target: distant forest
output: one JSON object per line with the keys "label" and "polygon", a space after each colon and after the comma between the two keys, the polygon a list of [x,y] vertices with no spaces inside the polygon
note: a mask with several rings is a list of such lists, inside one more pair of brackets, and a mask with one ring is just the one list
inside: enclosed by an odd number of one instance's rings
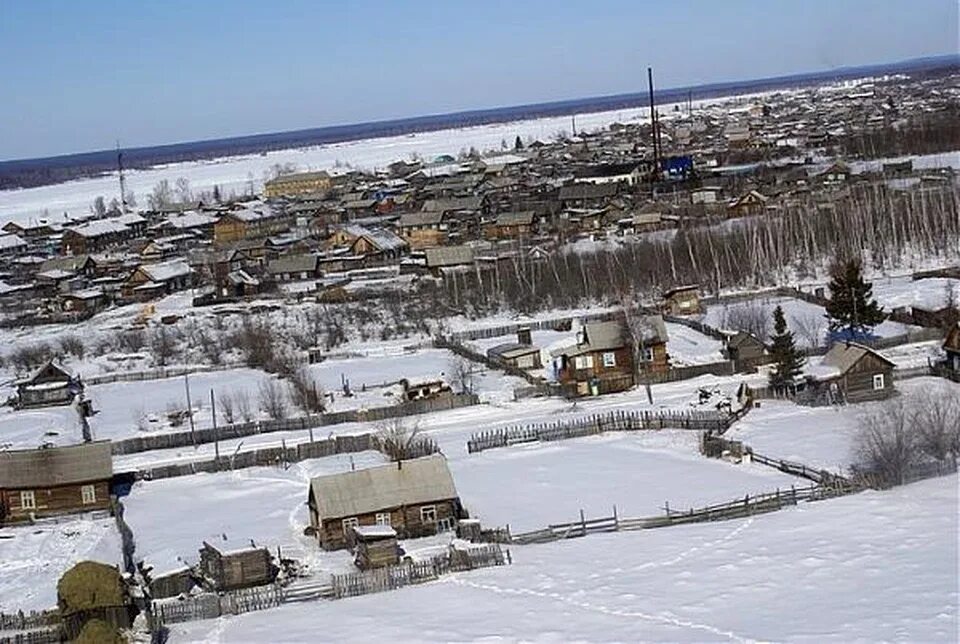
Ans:
{"label": "distant forest", "polygon": [[[123,165],[129,169],[145,169],[156,165],[203,160],[348,141],[547,117],[552,117],[650,106],[647,91],[629,94],[480,110],[395,120],[301,130],[123,150]],[[841,69],[827,72],[663,90],[655,92],[657,103],[669,103],[807,86],[877,74],[907,73],[936,75],[955,71],[960,63],[958,55],[921,59],[893,64]],[[34,187],[99,176],[115,171],[117,167],[117,154],[115,149],[53,157],[0,162],[0,190]]]}

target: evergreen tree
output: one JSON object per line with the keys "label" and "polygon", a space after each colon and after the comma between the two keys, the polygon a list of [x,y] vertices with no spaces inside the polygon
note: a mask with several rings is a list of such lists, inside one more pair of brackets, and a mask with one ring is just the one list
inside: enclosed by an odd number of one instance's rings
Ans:
{"label": "evergreen tree", "polygon": [[520,136],[518,135],[517,134],[515,141],[515,145],[514,147],[515,151],[520,151],[524,149],[524,147]]}
{"label": "evergreen tree", "polygon": [[825,306],[831,332],[841,334],[847,339],[853,339],[867,335],[872,328],[882,322],[886,317],[882,309],[872,295],[872,284],[863,280],[862,265],[860,258],[852,258],[847,260],[836,260],[830,269],[831,279],[829,283],[830,298]]}
{"label": "evergreen tree", "polygon": [[769,376],[769,382],[772,387],[778,388],[792,383],[801,373],[805,358],[802,352],[797,349],[793,333],[788,328],[782,308],[779,304],[773,312],[774,324],[774,333],[771,337],[771,354],[774,360],[774,367]]}

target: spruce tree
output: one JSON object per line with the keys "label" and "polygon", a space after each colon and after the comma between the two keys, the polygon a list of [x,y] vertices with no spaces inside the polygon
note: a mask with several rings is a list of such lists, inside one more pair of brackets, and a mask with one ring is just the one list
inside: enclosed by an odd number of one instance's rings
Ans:
{"label": "spruce tree", "polygon": [[831,279],[828,285],[831,297],[825,306],[831,332],[840,333],[847,339],[855,339],[867,335],[872,328],[884,321],[886,316],[872,294],[872,284],[863,280],[862,265],[860,258],[852,258],[844,261],[836,260],[831,268]]}
{"label": "spruce tree", "polygon": [[514,148],[516,151],[520,151],[524,149],[524,146],[522,142],[521,137],[517,135],[515,140],[515,144]]}
{"label": "spruce tree", "polygon": [[769,381],[771,387],[778,388],[792,383],[801,374],[805,356],[797,349],[793,333],[789,331],[782,308],[778,305],[773,312],[774,324],[774,333],[771,337],[771,354],[774,360],[774,369],[770,372]]}

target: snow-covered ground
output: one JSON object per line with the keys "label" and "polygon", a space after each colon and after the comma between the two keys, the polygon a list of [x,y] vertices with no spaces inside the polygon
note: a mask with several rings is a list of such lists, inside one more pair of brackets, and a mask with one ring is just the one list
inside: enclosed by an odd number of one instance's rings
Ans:
{"label": "snow-covered ground", "polygon": [[[813,346],[823,343],[828,327],[825,309],[818,305],[794,298],[775,296],[759,296],[750,300],[709,305],[700,320],[708,325],[721,330],[734,330],[731,319],[748,311],[759,310],[767,321],[768,333],[772,332],[773,323],[772,314],[777,305],[782,306],[787,324],[794,333],[799,346]],[[873,328],[873,333],[880,337],[888,337],[900,335],[919,328],[888,320]]]}
{"label": "snow-covered ground", "polygon": [[55,608],[57,603],[57,583],[61,575],[76,563],[87,559],[119,566],[122,560],[121,541],[113,518],[94,519],[79,516],[64,519],[58,522],[42,522],[36,525],[10,526],[0,528],[0,612],[14,613],[18,610],[28,611]]}
{"label": "snow-covered ground", "polygon": [[666,323],[668,336],[667,351],[670,357],[671,364],[675,366],[683,366],[707,364],[724,360],[723,350],[723,343],[681,324]]}
{"label": "snow-covered ground", "polygon": [[348,471],[354,466],[359,469],[382,464],[385,458],[378,452],[371,451],[310,460],[295,464],[288,469],[263,467],[211,474],[203,474],[137,483],[124,501],[126,509],[125,517],[135,534],[138,558],[142,558],[159,573],[195,564],[204,540],[225,550],[249,546],[252,541],[275,552],[278,546],[291,550],[290,554],[313,564],[317,572],[350,560],[344,553],[325,562],[315,540],[302,535],[309,522],[306,505],[309,481],[312,477]]}
{"label": "snow-covered ground", "polygon": [[874,641],[955,642],[958,629],[957,569],[958,565],[958,477],[953,475],[882,492],[868,492],[747,519],[629,533],[606,534],[542,545],[512,548],[513,565],[455,574],[434,583],[320,605],[304,603],[232,617],[174,625],[171,642],[310,642],[318,637],[339,642],[367,642],[378,632],[398,641],[594,642],[599,641],[710,641],[869,642]]}
{"label": "snow-covered ground", "polygon": [[960,300],[960,280],[949,278],[926,278],[918,280],[913,280],[908,276],[896,277],[876,278],[872,281],[873,289],[873,295],[881,306],[888,310],[901,307],[918,307],[933,310],[937,310],[947,305],[948,295],[952,291],[955,301]]}

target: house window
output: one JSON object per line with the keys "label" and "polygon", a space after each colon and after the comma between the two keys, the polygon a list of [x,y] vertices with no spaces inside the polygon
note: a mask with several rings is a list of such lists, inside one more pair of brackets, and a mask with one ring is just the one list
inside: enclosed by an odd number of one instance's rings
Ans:
{"label": "house window", "polygon": [[647,362],[652,362],[654,357],[653,350],[651,347],[644,347],[642,351],[642,361]]}
{"label": "house window", "polygon": [[21,509],[26,510],[32,510],[36,509],[35,493],[31,490],[26,491],[21,491],[20,496],[20,501]]}
{"label": "house window", "polygon": [[359,520],[355,517],[351,517],[342,520],[342,527],[344,535],[348,534],[351,530],[359,525]]}
{"label": "house window", "polygon": [[454,522],[453,518],[444,518],[439,521],[437,528],[438,532],[444,532],[449,531],[454,529]]}
{"label": "house window", "polygon": [[877,374],[873,376],[873,390],[880,390],[884,389],[885,385],[884,374]]}
{"label": "house window", "polygon": [[424,506],[420,508],[420,519],[421,523],[436,523],[437,519],[436,512],[436,507],[431,505],[432,506]]}
{"label": "house window", "polygon": [[575,356],[574,363],[575,369],[580,370],[585,369],[589,369],[593,367],[593,357],[589,355],[584,356]]}
{"label": "house window", "polygon": [[385,526],[391,526],[391,518],[390,513],[376,513],[376,525]]}
{"label": "house window", "polygon": [[88,504],[92,504],[96,502],[96,493],[94,485],[85,485],[81,487],[81,498],[84,505]]}
{"label": "house window", "polygon": [[616,367],[616,360],[614,352],[604,352],[602,358],[604,367]]}

